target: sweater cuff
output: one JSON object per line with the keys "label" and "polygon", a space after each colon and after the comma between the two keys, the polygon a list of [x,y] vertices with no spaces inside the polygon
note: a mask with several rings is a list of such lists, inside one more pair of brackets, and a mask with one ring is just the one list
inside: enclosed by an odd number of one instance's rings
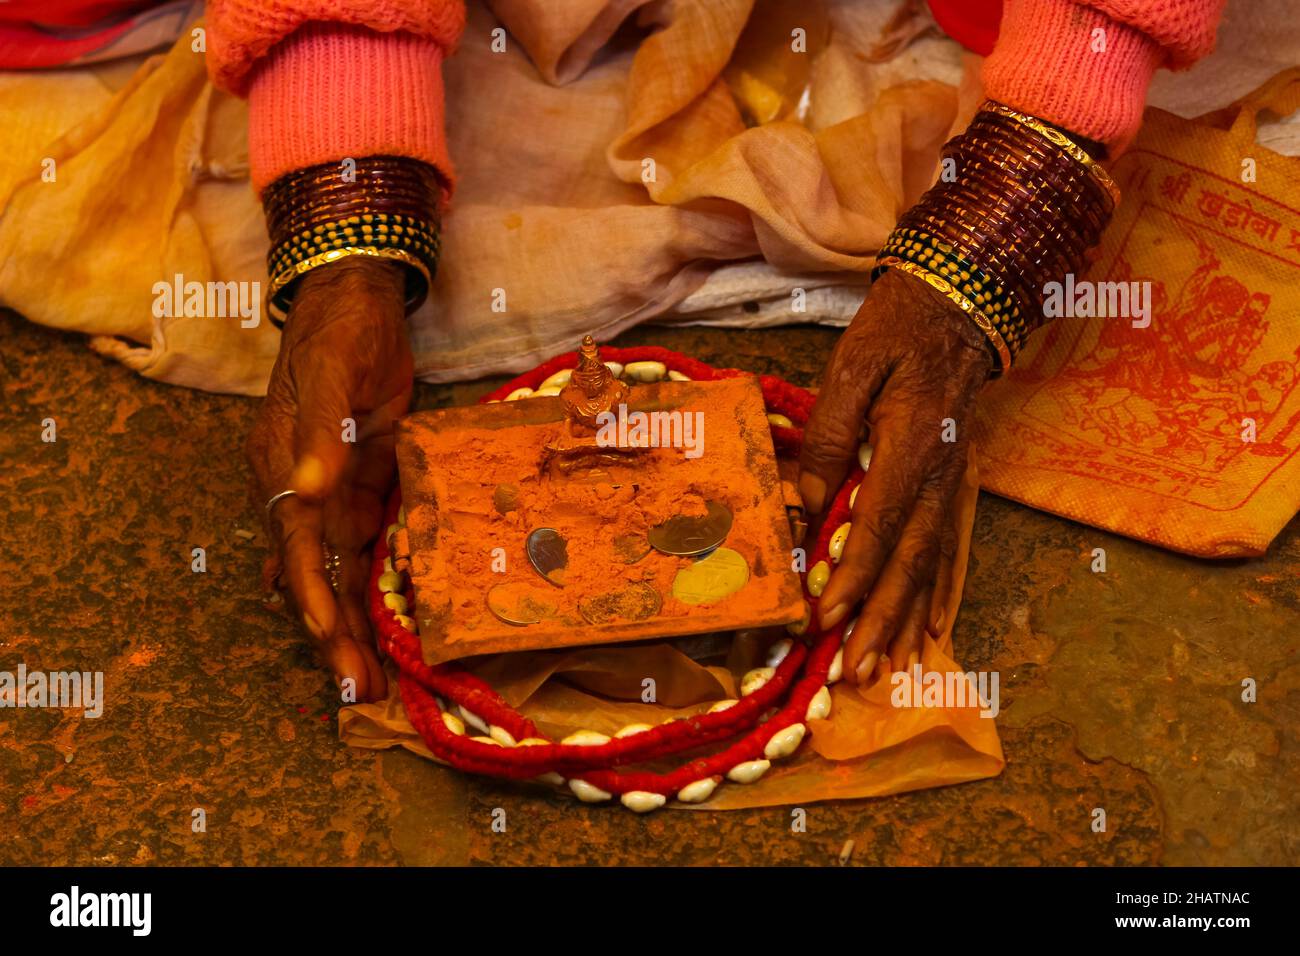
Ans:
{"label": "sweater cuff", "polygon": [[382,33],[363,27],[312,22],[300,28],[270,50],[254,67],[249,90],[249,152],[252,182],[258,193],[286,173],[309,166],[372,155],[396,155],[422,160],[437,169],[444,184],[444,203],[450,195],[454,176],[446,145],[444,95],[441,67],[444,52],[438,41],[404,32]]}
{"label": "sweater cuff", "polygon": [[1128,147],[1139,130],[1149,83],[1166,56],[1161,46],[1141,32],[1071,0],[1007,0],[998,41],[982,70],[986,94],[992,99],[1089,139],[1105,143],[1112,158]]}

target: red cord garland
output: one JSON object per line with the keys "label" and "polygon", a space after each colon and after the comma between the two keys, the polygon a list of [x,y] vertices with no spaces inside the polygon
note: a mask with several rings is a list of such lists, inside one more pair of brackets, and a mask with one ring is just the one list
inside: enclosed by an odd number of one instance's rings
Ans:
{"label": "red cord garland", "polygon": [[[555,772],[613,794],[644,792],[669,797],[695,781],[723,776],[738,764],[763,758],[766,745],[776,732],[804,721],[810,701],[826,683],[828,672],[842,642],[843,624],[823,633],[815,627],[816,599],[805,591],[813,617],[806,634],[811,646],[796,640],[767,683],[725,710],[672,720],[640,733],[591,746],[552,743],[510,747],[462,736],[448,728],[435,693],[519,740],[540,738],[533,723],[508,705],[489,685],[454,663],[427,665],[417,636],[398,624],[395,613],[386,606],[378,582],[389,556],[387,537],[381,534],[374,549],[368,605],[382,647],[399,667],[399,688],[408,718],[437,758],[467,772],[523,780]],[[797,455],[814,398],[811,393],[772,376],[758,376],[766,407],[796,423],[794,428],[772,425],[773,441],[778,454]],[[747,374],[735,369],[718,369],[661,347],[605,348],[601,350],[603,360],[624,363],[655,361],[694,380],[711,380]],[[857,468],[836,495],[807,565],[828,559],[830,534],[849,517],[849,495],[864,473]],[[572,352],[557,356],[495,390],[480,401],[502,400],[518,388],[536,388],[554,373],[577,366],[578,354]],[[714,754],[693,759],[667,774],[613,769],[728,741],[732,743]],[[395,490],[388,505],[384,528],[398,519],[401,490]],[[762,716],[778,706],[772,717]],[[406,598],[414,602],[408,585]]]}

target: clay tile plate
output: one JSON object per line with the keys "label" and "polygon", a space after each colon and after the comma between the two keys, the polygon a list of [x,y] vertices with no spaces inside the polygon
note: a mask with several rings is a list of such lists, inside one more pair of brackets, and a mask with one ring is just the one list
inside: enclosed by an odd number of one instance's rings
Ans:
{"label": "clay tile plate", "polygon": [[[549,397],[418,412],[398,421],[396,432],[398,462],[410,542],[416,612],[426,662],[431,664],[477,654],[622,642],[791,623],[803,618],[804,604],[799,580],[791,565],[791,538],[778,470],[758,380],[748,375],[709,382],[668,382],[634,386],[628,400],[628,412],[680,412],[697,425],[692,446],[681,428],[659,434],[678,437],[677,447],[643,448],[615,463],[570,473],[557,471],[544,449],[567,429],[561,400]],[[737,552],[749,566],[748,580],[734,593],[711,603],[689,605],[672,596],[675,577],[696,559],[650,552],[633,565],[617,559],[614,538],[640,535],[676,512],[701,512],[707,500],[722,501],[733,513],[733,524],[722,547]],[[536,527],[557,527],[567,540],[569,567],[563,589],[546,582],[530,565],[525,548],[528,533]],[[591,624],[581,609],[628,590],[643,595],[647,586],[659,593],[663,606],[648,618]],[[541,622],[519,627],[502,621],[488,610],[487,593],[499,584],[536,597],[554,611]]]}

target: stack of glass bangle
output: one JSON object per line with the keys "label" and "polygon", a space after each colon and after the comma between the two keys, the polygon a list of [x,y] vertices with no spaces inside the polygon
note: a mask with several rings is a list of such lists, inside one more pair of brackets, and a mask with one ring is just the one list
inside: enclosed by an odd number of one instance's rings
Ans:
{"label": "stack of glass bangle", "polygon": [[312,166],[281,177],[265,190],[262,198],[270,236],[268,310],[274,322],[283,324],[299,278],[311,270],[346,257],[365,256],[399,262],[407,268],[406,298],[408,314],[425,299],[436,268],[440,246],[438,208],[442,188],[434,168],[420,161],[403,157],[373,155],[346,163]]}
{"label": "stack of glass bangle", "polygon": [[1042,324],[1046,284],[1082,270],[1088,252],[1098,245],[1120,196],[1114,181],[1090,155],[1061,132],[1038,119],[990,101],[984,103],[967,130],[944,146],[941,179],[902,217],[878,255],[872,279],[892,268],[926,281],[975,321],[986,335],[998,375],[1008,370],[1031,332]]}

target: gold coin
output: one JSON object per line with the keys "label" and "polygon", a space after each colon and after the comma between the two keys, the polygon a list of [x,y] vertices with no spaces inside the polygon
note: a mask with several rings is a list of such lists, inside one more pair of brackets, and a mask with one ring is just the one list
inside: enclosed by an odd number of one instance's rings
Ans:
{"label": "gold coin", "polygon": [[525,626],[538,623],[555,615],[559,609],[550,592],[537,586],[514,583],[501,583],[489,590],[486,596],[487,606],[493,615],[505,623],[515,626]]}
{"label": "gold coin", "polygon": [[694,605],[713,604],[742,589],[749,580],[750,570],[745,558],[736,551],[726,548],[718,548],[709,555],[680,570],[675,577],[672,586],[672,597],[685,604]]}
{"label": "gold coin", "polygon": [[619,622],[644,620],[658,613],[662,606],[662,598],[654,588],[644,583],[637,583],[619,591],[584,599],[579,602],[579,611],[589,623],[598,625]]}
{"label": "gold coin", "polygon": [[715,501],[708,501],[706,514],[702,516],[677,515],[650,529],[647,535],[650,544],[657,550],[663,553],[678,556],[695,556],[710,551],[725,541],[733,522],[732,512],[724,505]]}

